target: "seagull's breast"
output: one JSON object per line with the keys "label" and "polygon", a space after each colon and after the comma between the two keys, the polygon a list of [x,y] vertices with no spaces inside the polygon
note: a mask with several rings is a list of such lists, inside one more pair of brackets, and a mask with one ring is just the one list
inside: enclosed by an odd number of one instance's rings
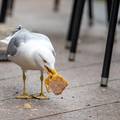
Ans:
{"label": "seagull's breast", "polygon": [[27,43],[24,44],[24,42],[17,50],[17,51],[16,55],[12,56],[9,56],[9,59],[17,64],[22,67],[22,69],[28,70],[26,69],[40,70],[41,68],[41,66],[38,66],[35,61],[35,57],[34,57],[36,53],[37,55],[37,51],[39,51],[40,46],[38,44],[38,43],[29,42]]}

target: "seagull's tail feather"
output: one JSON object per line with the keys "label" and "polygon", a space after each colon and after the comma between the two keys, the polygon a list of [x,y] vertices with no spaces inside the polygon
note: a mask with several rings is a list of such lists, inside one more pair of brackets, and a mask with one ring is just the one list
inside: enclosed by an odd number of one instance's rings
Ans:
{"label": "seagull's tail feather", "polygon": [[0,40],[0,43],[2,43],[6,45],[10,44],[9,43],[9,42],[3,39],[4,40]]}
{"label": "seagull's tail feather", "polygon": [[0,40],[0,43],[4,43],[2,44],[8,45],[11,39],[10,35],[9,37],[8,37],[4,39]]}

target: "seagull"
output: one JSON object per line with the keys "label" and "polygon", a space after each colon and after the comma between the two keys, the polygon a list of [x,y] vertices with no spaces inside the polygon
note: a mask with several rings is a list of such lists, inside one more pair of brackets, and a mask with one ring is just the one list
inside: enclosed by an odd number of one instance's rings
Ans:
{"label": "seagull", "polygon": [[22,70],[23,75],[23,93],[15,98],[22,99],[28,99],[32,97],[33,96],[29,95],[26,89],[26,72],[29,70],[39,70],[41,73],[40,77],[41,83],[41,87],[40,92],[38,96],[36,96],[36,98],[41,99],[48,99],[48,97],[44,94],[43,89],[44,74],[43,76],[44,71],[46,71],[49,73],[54,73],[56,72],[55,67],[55,58],[56,54],[52,44],[49,38],[46,36],[42,34],[31,32],[21,26],[18,26],[14,32],[10,35],[1,41],[1,42],[6,44],[7,48],[7,53],[8,59],[20,66]]}

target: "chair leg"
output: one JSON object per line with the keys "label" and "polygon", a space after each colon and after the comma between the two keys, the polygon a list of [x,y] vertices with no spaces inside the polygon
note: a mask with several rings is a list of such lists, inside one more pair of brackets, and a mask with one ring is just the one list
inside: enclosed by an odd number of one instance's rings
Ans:
{"label": "chair leg", "polygon": [[112,4],[112,6],[110,18],[109,29],[107,39],[105,54],[103,66],[101,80],[101,86],[106,87],[107,87],[108,80],[109,76],[110,65],[111,63],[111,59],[113,47],[114,39],[116,27],[118,14],[119,6],[119,0],[114,0]]}
{"label": "chair leg", "polygon": [[75,55],[77,47],[77,43],[79,34],[79,32],[81,25],[82,18],[84,6],[85,6],[85,0],[77,0],[76,3],[77,1],[76,6],[75,13],[73,26],[72,29],[71,39],[72,41],[70,50],[69,61],[74,61],[75,59]]}
{"label": "chair leg", "polygon": [[71,44],[71,38],[73,25],[75,16],[75,12],[77,0],[74,0],[72,11],[70,21],[68,32],[67,37],[66,47],[65,45],[66,49],[69,49]]}
{"label": "chair leg", "polygon": [[15,0],[9,0],[8,5],[8,10],[7,11],[8,15],[12,16],[13,9]]}
{"label": "chair leg", "polygon": [[3,23],[5,22],[7,10],[8,2],[10,0],[2,0],[2,2],[0,14],[0,22]]}
{"label": "chair leg", "polygon": [[118,25],[120,25],[120,18],[118,21]]}
{"label": "chair leg", "polygon": [[106,5],[107,17],[107,21],[109,24],[110,18],[111,9],[112,1],[114,0],[106,0]]}
{"label": "chair leg", "polygon": [[54,0],[54,10],[56,13],[59,9],[59,6],[60,0]]}
{"label": "chair leg", "polygon": [[93,0],[88,0],[88,14],[89,22],[89,26],[92,26],[93,24]]}

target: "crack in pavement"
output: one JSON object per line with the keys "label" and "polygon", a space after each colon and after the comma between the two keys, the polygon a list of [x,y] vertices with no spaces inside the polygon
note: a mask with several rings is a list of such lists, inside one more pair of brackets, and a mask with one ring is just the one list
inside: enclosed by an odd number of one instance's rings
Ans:
{"label": "crack in pavement", "polygon": [[80,108],[72,110],[64,111],[65,112],[60,112],[56,113],[43,116],[41,116],[29,119],[27,120],[36,120],[42,118],[50,117],[59,115],[63,114],[70,113],[78,111],[87,110],[88,109],[95,108],[103,106],[112,104],[116,103],[120,103],[120,101],[117,100],[109,103],[106,103],[98,105],[94,105],[89,107]]}
{"label": "crack in pavement", "polygon": [[[89,83],[81,85],[75,86],[68,88],[66,89],[70,89],[69,90],[71,89],[78,88],[80,87],[80,88],[88,86],[96,85],[100,83],[99,82],[95,82],[93,83]],[[9,97],[4,99],[0,99],[0,102],[12,99],[15,99],[15,95],[19,94],[17,93],[12,94],[14,95],[10,95],[13,97]],[[112,82],[120,80],[118,77],[118,79],[116,78],[117,79],[112,79],[108,82]],[[107,90],[107,87],[106,88]],[[54,96],[53,97],[54,99]],[[58,99],[59,99],[59,98],[58,97]]]}

